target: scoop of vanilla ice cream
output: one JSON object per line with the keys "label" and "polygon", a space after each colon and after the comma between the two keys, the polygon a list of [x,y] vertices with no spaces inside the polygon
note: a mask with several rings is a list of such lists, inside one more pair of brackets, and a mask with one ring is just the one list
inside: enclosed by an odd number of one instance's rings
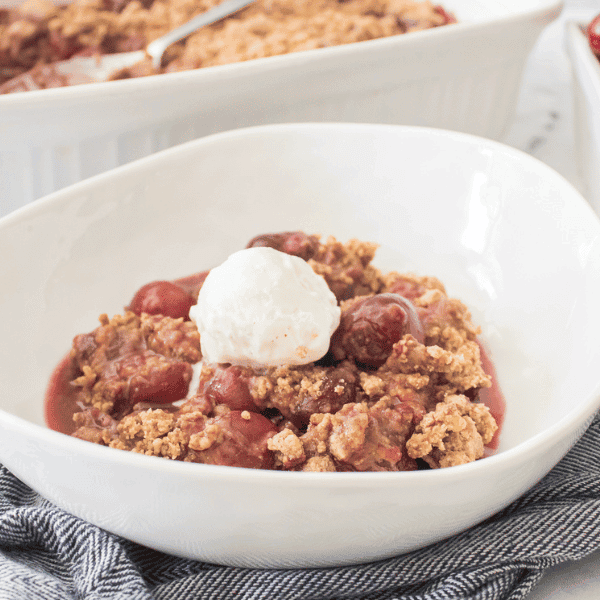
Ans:
{"label": "scoop of vanilla ice cream", "polygon": [[233,254],[221,265],[211,270],[201,289],[197,304],[190,309],[190,318],[195,321],[200,334],[203,359],[209,362],[234,364],[254,367],[308,364],[324,356],[328,350],[331,336],[340,322],[340,309],[333,294],[322,277],[316,274],[303,259],[266,247],[257,247],[239,251]]}

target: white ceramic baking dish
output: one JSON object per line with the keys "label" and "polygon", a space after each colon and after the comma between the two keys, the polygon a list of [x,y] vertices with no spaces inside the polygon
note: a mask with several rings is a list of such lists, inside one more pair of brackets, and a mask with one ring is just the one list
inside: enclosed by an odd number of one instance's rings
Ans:
{"label": "white ceramic baking dish", "polygon": [[[600,62],[590,49],[584,29],[589,21],[566,21],[565,41],[567,50],[572,66],[574,102],[574,132],[577,164],[582,185],[582,191],[596,212],[600,215]],[[589,20],[596,15],[590,14]]]}
{"label": "white ceramic baking dish", "polygon": [[450,129],[498,139],[511,122],[525,60],[542,29],[559,15],[563,3],[558,0],[444,0],[443,5],[457,16],[458,24],[405,35],[203,69],[139,79],[0,96],[0,216],[35,199],[70,184],[151,153],[207,134],[245,126],[280,122],[344,121],[420,125]]}

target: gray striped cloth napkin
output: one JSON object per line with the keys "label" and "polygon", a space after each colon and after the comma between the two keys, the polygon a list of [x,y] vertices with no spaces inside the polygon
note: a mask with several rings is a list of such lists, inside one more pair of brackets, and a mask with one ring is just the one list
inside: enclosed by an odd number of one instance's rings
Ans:
{"label": "gray striped cloth napkin", "polygon": [[40,497],[5,469],[0,466],[0,600],[7,600],[306,600],[515,600],[525,598],[547,568],[567,560],[582,558],[600,547],[600,417],[596,417],[584,436],[568,455],[535,487],[499,514],[463,533],[423,549],[393,558],[363,565],[321,569],[282,570],[229,568],[179,558],[156,552],[117,537],[66,513]]}

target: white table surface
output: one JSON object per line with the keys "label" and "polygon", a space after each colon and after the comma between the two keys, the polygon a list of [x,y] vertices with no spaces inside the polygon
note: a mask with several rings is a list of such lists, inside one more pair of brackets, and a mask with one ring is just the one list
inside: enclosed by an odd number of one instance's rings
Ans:
{"label": "white table surface", "polygon": [[[568,19],[578,19],[583,21],[600,12],[600,0],[566,0],[562,15],[543,32],[530,57],[525,71],[523,85],[514,123],[503,142],[525,151],[551,166],[581,190],[581,181],[578,174],[574,152],[571,75],[569,62],[564,47],[564,22]],[[600,600],[600,551],[581,560],[564,563],[548,570],[541,581],[526,600]]]}
{"label": "white table surface", "polygon": [[530,56],[526,67],[516,116],[511,129],[502,141],[527,152],[545,162],[559,172],[577,187],[581,187],[574,155],[572,100],[572,85],[570,65],[565,49],[564,38],[565,21],[575,19],[586,20],[588,16],[600,13],[600,0],[566,0],[562,14],[557,20],[547,27],[540,37]]}

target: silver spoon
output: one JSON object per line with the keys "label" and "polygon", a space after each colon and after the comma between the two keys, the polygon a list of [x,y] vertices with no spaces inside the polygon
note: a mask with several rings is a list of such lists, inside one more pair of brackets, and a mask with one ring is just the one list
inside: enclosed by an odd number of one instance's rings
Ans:
{"label": "silver spoon", "polygon": [[200,28],[218,21],[230,15],[251,4],[255,0],[224,0],[222,3],[195,17],[186,23],[149,43],[145,50],[102,55],[98,57],[77,57],[55,63],[54,67],[60,73],[71,76],[74,84],[79,76],[83,79],[88,77],[95,81],[104,81],[115,71],[129,67],[142,60],[147,56],[151,56],[153,68],[160,69],[163,53],[172,44],[186,37]]}

